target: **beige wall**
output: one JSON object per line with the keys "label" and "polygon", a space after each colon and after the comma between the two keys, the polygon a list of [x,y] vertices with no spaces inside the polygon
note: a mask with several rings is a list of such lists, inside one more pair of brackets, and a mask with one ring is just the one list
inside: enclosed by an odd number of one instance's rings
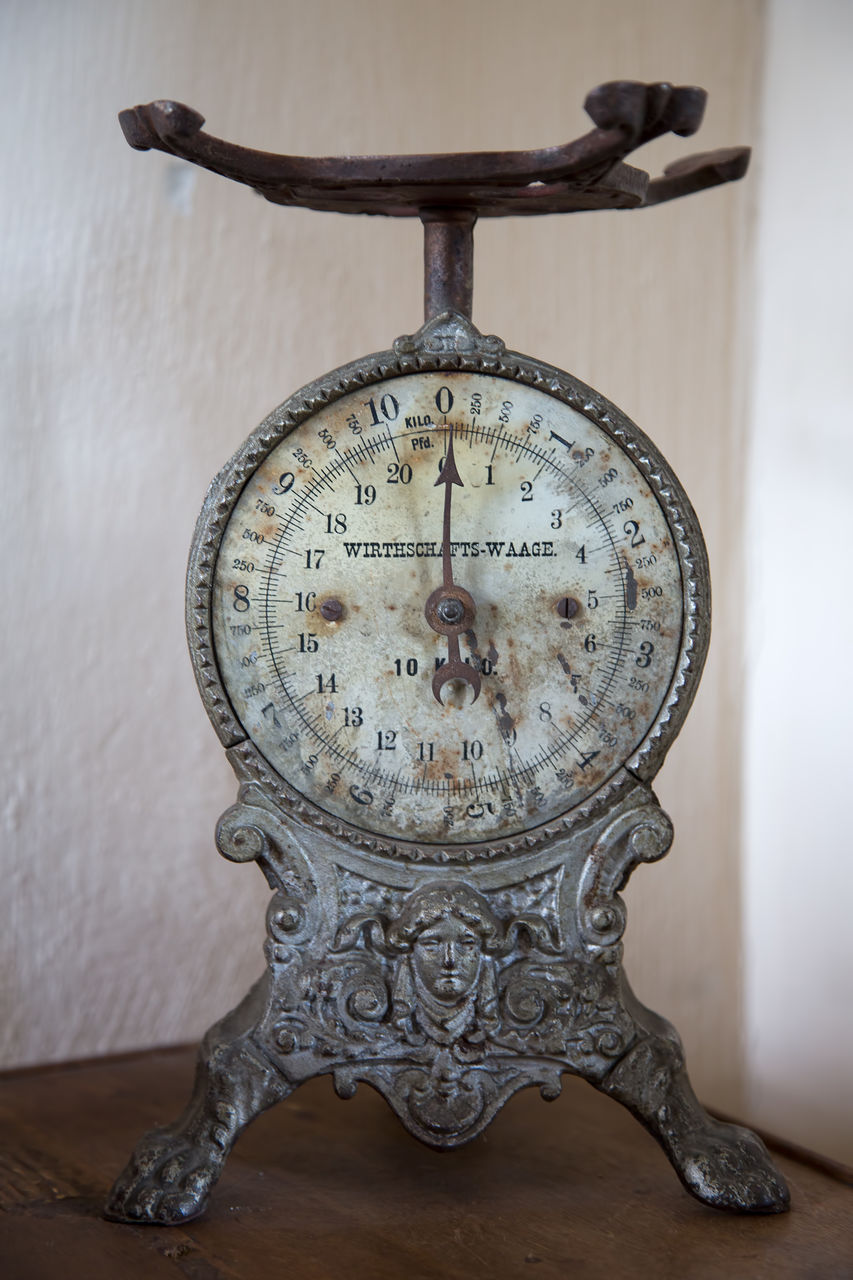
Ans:
{"label": "beige wall", "polygon": [[[235,1001],[259,970],[265,885],[255,869],[224,864],[212,848],[213,824],[235,789],[196,694],[183,639],[183,569],[206,482],[267,411],[309,378],[417,326],[422,308],[418,226],[277,209],[236,186],[158,154],[128,150],[114,117],[120,107],[175,96],[205,113],[211,132],[260,148],[317,153],[531,147],[573,138],[587,127],[581,104],[588,87],[618,77],[703,84],[711,95],[699,141],[666,139],[643,152],[651,168],[692,151],[756,138],[763,7],[759,0],[433,1],[430,6],[389,0],[227,3],[223,0],[7,0],[0,17],[5,214],[4,457],[2,516],[6,525],[5,651],[11,667],[3,742],[5,919],[0,935],[2,1061],[12,1065],[193,1038]],[[679,1024],[703,1099],[737,1112],[745,1105],[740,948],[741,465],[744,456],[750,226],[758,187],[749,182],[649,212],[487,223],[477,231],[475,322],[598,386],[652,434],[683,478],[705,528],[715,579],[715,638],[705,683],[658,787],[676,822],[676,844],[666,864],[641,871],[630,891],[629,968],[639,994]]]}
{"label": "beige wall", "polygon": [[[747,1107],[756,1120],[853,1164],[853,1004],[849,993],[853,963],[853,863],[850,856],[850,729],[853,724],[853,684],[848,676],[853,618],[847,555],[853,511],[849,479],[853,463],[851,331],[853,327],[853,171],[838,159],[849,152],[848,96],[853,38],[853,7],[845,0],[824,0],[809,6],[784,0],[770,10],[762,114],[762,162],[756,176],[759,205],[756,274],[756,327],[749,463],[753,499],[748,520],[747,638],[748,658],[744,723],[744,968]],[[807,157],[809,169],[793,176],[792,157]],[[808,620],[797,604],[809,599]]]}

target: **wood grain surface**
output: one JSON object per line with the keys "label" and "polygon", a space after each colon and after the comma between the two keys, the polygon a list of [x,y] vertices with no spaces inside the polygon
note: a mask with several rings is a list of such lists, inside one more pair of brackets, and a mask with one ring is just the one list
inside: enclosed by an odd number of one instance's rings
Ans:
{"label": "wood grain surface", "polygon": [[0,1256],[5,1280],[187,1277],[193,1280],[255,1280],[261,1276],[292,1276],[304,1280],[468,1280],[472,1277],[577,1280],[792,1277],[831,1280],[853,1277],[853,1190],[798,1159],[779,1158],[792,1189],[794,1209],[784,1217],[740,1218],[711,1211],[686,1195],[656,1144],[626,1112],[579,1080],[567,1079],[562,1098],[548,1105],[531,1090],[513,1100],[484,1136],[451,1155],[425,1150],[405,1133],[380,1098],[365,1087],[347,1104],[337,1099],[328,1080],[314,1081],[255,1123],[237,1144],[205,1217],[181,1228],[128,1227],[102,1221],[99,1211],[108,1188],[143,1129],[174,1118],[187,1099],[194,1053],[183,1048],[0,1077],[0,1121],[6,1140],[0,1175]]}

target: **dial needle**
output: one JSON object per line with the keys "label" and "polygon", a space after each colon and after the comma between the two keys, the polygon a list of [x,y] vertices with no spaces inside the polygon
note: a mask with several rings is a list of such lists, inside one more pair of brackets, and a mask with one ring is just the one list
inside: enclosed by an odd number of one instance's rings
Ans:
{"label": "dial needle", "polygon": [[442,704],[441,690],[445,683],[454,680],[463,681],[472,687],[475,702],[479,695],[481,683],[479,672],[460,659],[459,634],[472,626],[475,614],[474,601],[468,592],[454,583],[451,550],[451,518],[453,485],[464,487],[455,462],[453,426],[450,425],[447,457],[434,487],[445,484],[442,555],[443,563],[443,585],[429,596],[425,608],[425,615],[430,627],[438,633],[446,636],[448,641],[448,659],[435,672],[432,682],[433,693],[437,701]]}
{"label": "dial needle", "polygon": [[455,462],[453,429],[451,425],[449,432],[449,443],[446,459],[434,487],[445,484],[442,555],[443,559],[443,585],[446,590],[453,587],[452,559],[450,549],[452,486],[456,485],[464,487]]}

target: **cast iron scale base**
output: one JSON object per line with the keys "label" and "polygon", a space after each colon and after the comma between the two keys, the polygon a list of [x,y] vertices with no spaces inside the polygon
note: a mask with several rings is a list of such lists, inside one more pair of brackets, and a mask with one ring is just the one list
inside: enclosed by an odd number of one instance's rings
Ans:
{"label": "cast iron scale base", "polygon": [[671,846],[672,826],[649,787],[695,693],[709,637],[709,585],[702,535],[683,490],[649,440],[614,406],[577,380],[480,334],[471,323],[473,226],[478,217],[642,207],[743,175],[749,152],[739,148],[682,160],[656,181],[622,161],[633,148],[667,131],[688,136],[700,124],[706,95],[700,89],[618,82],[595,89],[585,105],[597,128],[572,144],[531,153],[320,159],[275,156],[231,146],[201,132],[202,117],[177,103],[159,102],[121,114],[130,145],[167,151],[250,185],[272,201],[323,210],[420,217],[425,227],[426,323],[419,332],[312,383],[266,418],[213,483],[199,521],[188,575],[188,634],[201,695],[240,782],[239,800],[218,822],[217,848],[233,862],[257,861],[274,892],[267,915],[266,972],[242,1003],[204,1036],[191,1103],[175,1125],[144,1136],[108,1198],[107,1217],[131,1223],[179,1224],[201,1213],[237,1135],[252,1119],[314,1075],[329,1074],[344,1099],[365,1081],[382,1093],[410,1133],[435,1148],[450,1149],[480,1134],[513,1092],[533,1084],[553,1100],[565,1071],[579,1075],[629,1108],[661,1144],[687,1190],[711,1206],[752,1214],[786,1210],[789,1191],[754,1133],[709,1118],[691,1091],[676,1030],[636,1000],[621,967],[625,910],[619,892],[638,863],[659,860]]}

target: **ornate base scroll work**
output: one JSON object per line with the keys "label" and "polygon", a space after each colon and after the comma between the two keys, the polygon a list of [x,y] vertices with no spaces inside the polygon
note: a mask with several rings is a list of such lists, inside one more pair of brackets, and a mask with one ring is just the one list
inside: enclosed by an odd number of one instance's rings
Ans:
{"label": "ornate base scroll work", "polygon": [[274,890],[267,916],[266,974],[236,1010],[208,1032],[201,1047],[196,1083],[187,1112],[174,1126],[145,1136],[111,1194],[106,1215],[120,1221],[174,1223],[200,1215],[234,1140],[254,1117],[316,1074],[331,1074],[341,1097],[352,1096],[360,1081],[374,1085],[413,1135],[436,1149],[458,1147],[481,1132],[516,1090],[536,1084],[548,1100],[558,1096],[564,1071],[579,1075],[629,1108],[659,1141],[688,1191],[711,1206],[749,1213],[779,1212],[788,1206],[788,1192],[759,1139],[748,1131],[714,1121],[702,1110],[689,1086],[677,1033],[635,999],[620,967],[625,913],[618,892],[638,862],[662,857],[671,842],[671,827],[648,788],[637,786],[604,817],[536,856],[522,872],[517,859],[505,869],[381,868],[364,858],[330,862],[295,842],[260,788],[250,784],[219,823],[219,849],[233,860],[258,860]]}

